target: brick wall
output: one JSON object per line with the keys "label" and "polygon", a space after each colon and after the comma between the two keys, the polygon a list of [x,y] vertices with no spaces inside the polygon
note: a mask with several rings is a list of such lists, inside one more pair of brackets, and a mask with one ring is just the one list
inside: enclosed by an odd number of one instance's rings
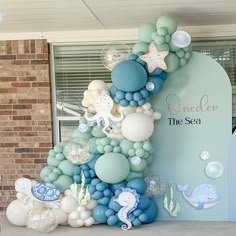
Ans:
{"label": "brick wall", "polygon": [[9,203],[15,198],[14,183],[17,178],[27,175],[38,180],[40,171],[45,165],[48,151],[52,146],[52,129],[51,106],[49,71],[49,58],[47,40],[20,40],[18,41],[0,41],[0,177],[0,211],[4,211]]}

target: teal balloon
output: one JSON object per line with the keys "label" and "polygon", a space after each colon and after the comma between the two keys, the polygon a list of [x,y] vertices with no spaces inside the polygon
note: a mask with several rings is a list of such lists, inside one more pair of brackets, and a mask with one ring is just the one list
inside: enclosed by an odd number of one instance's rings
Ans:
{"label": "teal balloon", "polygon": [[113,68],[111,78],[112,76],[112,81],[114,86],[120,90],[127,92],[135,92],[139,90],[144,87],[147,81],[147,73],[143,66],[142,66],[138,63],[135,61],[127,60],[129,61],[123,61],[118,64]]}
{"label": "teal balloon", "polygon": [[132,50],[133,54],[136,54],[140,52],[146,53],[149,52],[149,44],[144,42],[139,42],[134,45]]}
{"label": "teal balloon", "polygon": [[47,164],[50,166],[58,167],[58,166],[60,163],[61,162],[54,157],[49,156],[47,159]]}
{"label": "teal balloon", "polygon": [[152,40],[151,36],[153,32],[156,32],[156,26],[154,24],[148,23],[146,24],[142,24],[139,29],[138,33],[140,41],[147,42],[145,43],[150,43]]}
{"label": "teal balloon", "polygon": [[144,223],[151,223],[157,218],[158,214],[158,208],[156,202],[152,199],[150,199],[150,203],[149,207],[145,210],[142,212],[147,216],[147,220],[145,221],[142,222]]}
{"label": "teal balloon", "polygon": [[92,215],[96,222],[101,223],[106,223],[108,218],[105,214],[106,210],[110,209],[106,206],[102,205],[97,205],[93,210],[93,211]]}
{"label": "teal balloon", "polygon": [[180,62],[177,56],[173,53],[169,53],[165,59],[166,65],[167,65],[167,69],[166,72],[172,72],[179,68],[180,64]]}
{"label": "teal balloon", "polygon": [[74,175],[73,170],[74,166],[75,166],[72,162],[68,160],[66,160],[62,161],[59,165],[58,168],[61,169],[64,175],[72,176]]}
{"label": "teal balloon", "polygon": [[176,20],[172,17],[168,16],[160,16],[156,23],[157,32],[158,30],[158,29],[162,27],[166,27],[168,31],[169,34],[173,34],[176,30],[177,28],[177,24]]}
{"label": "teal balloon", "polygon": [[99,178],[103,181],[107,183],[111,183],[112,184],[120,182],[125,179],[128,175],[130,170],[129,162],[125,156],[119,153],[107,153],[103,155],[102,155],[97,161],[95,165],[95,171],[98,177]]}
{"label": "teal balloon", "polygon": [[143,194],[145,193],[147,188],[147,184],[145,180],[142,178],[134,178],[130,180],[129,180],[127,184],[128,189],[129,188],[132,188],[136,190],[138,192],[136,193]]}
{"label": "teal balloon", "polygon": [[69,189],[71,184],[73,184],[73,179],[70,177],[66,175],[60,175],[62,176],[58,176],[60,177],[55,181],[53,183],[61,193],[63,193],[68,189]]}

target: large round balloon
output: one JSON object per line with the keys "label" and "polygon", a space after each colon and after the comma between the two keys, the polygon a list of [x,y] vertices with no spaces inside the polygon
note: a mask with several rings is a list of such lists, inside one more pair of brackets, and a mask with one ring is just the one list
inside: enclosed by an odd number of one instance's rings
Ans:
{"label": "large round balloon", "polygon": [[89,148],[87,144],[86,143],[81,141],[79,142],[70,141],[65,144],[63,152],[67,159],[71,161],[72,163],[77,164],[83,164],[91,160],[92,156],[89,152]]}
{"label": "large round balloon", "polygon": [[127,139],[134,142],[141,141],[143,141],[149,138],[152,134],[154,130],[154,125],[152,119],[148,116],[143,113],[139,112],[141,113],[133,113],[126,116],[122,122],[121,127],[121,131],[123,136]]}
{"label": "large round balloon", "polygon": [[109,153],[102,155],[97,161],[95,165],[95,170],[98,177],[103,181],[107,183],[111,183],[112,184],[120,182],[125,179],[128,175],[130,170],[129,163],[126,157],[123,155],[119,153]]}
{"label": "large round balloon", "polygon": [[27,216],[28,212],[20,200],[16,199],[18,200],[15,200],[8,205],[6,212],[7,219],[13,224],[17,226],[25,226],[27,221]]}
{"label": "large round balloon", "polygon": [[147,81],[147,73],[143,66],[142,66],[138,63],[135,61],[127,60],[129,61],[124,61],[115,66],[113,70],[112,71],[112,79],[113,85],[117,88],[122,91],[129,92],[134,92],[139,90],[144,87]]}

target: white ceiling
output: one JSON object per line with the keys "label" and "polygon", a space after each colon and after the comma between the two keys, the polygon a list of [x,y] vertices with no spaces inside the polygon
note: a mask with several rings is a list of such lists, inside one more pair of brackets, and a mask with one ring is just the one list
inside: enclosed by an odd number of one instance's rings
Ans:
{"label": "white ceiling", "polygon": [[0,0],[0,12],[5,14],[4,20],[0,25],[0,33],[40,32],[57,31],[72,31],[89,30],[137,28],[144,23],[155,23],[157,18],[161,15],[170,15],[176,18],[179,26],[223,25],[230,24],[236,24],[236,0]]}

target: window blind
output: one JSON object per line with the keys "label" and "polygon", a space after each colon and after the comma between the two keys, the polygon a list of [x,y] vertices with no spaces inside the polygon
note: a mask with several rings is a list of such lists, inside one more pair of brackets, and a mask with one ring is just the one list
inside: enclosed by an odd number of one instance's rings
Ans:
{"label": "window blind", "polygon": [[[111,81],[111,71],[106,68],[103,64],[101,57],[101,53],[107,44],[106,42],[102,43],[84,44],[77,45],[53,46],[54,54],[55,81],[55,87],[56,101],[61,104],[66,103],[80,107],[83,96],[84,91],[88,89],[88,84],[93,80],[102,80],[108,83],[112,82]],[[57,115],[70,115],[60,110],[57,110]],[[116,44],[112,43],[112,47],[116,48]]]}

